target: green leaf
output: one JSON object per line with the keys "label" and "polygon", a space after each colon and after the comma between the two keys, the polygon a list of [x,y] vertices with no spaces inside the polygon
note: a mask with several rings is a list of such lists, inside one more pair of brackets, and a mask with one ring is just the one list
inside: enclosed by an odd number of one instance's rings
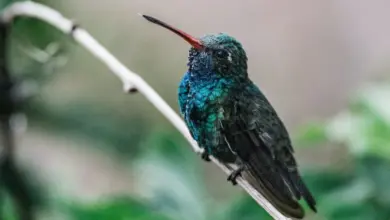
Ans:
{"label": "green leaf", "polygon": [[[362,157],[358,157],[356,161],[356,168],[352,170],[347,174],[335,174],[325,175],[317,172],[314,176],[306,175],[306,181],[316,197],[319,205],[319,211],[329,219],[387,219],[389,215],[390,193],[388,186],[390,179],[390,162],[381,157],[371,156],[366,156]],[[328,177],[331,181],[327,182]],[[339,176],[339,178],[334,177]]]}
{"label": "green leaf", "polygon": [[3,191],[0,194],[0,215],[1,215],[0,218],[2,217],[7,220],[16,220],[18,219],[17,212],[14,205],[13,206],[13,202],[11,198],[8,194]]}
{"label": "green leaf", "polygon": [[88,205],[72,204],[68,206],[67,211],[71,218],[75,220],[140,220],[170,220],[167,217],[157,212],[152,208],[145,204],[139,201],[129,198],[119,198],[107,201],[94,205]]}
{"label": "green leaf", "polygon": [[390,161],[383,159],[379,157],[368,156],[363,158],[359,161],[358,168],[359,172],[369,180],[373,186],[375,191],[373,196],[376,202],[376,203],[380,204],[384,206],[389,206],[390,202],[390,189],[389,185],[390,181]]}
{"label": "green leaf", "polygon": [[327,215],[329,219],[336,220],[358,220],[377,219],[382,219],[380,218],[375,218],[375,216],[378,216],[377,211],[368,205],[363,203],[360,204],[350,205],[340,205],[338,209],[333,211],[334,212],[329,215]]}
{"label": "green leaf", "polygon": [[4,9],[4,8],[10,4],[11,3],[16,1],[12,0],[0,0],[0,10]]}
{"label": "green leaf", "polygon": [[342,112],[332,119],[328,125],[328,135],[331,140],[344,143],[347,145],[351,153],[359,157],[363,157],[367,155],[374,155],[390,159],[390,107],[387,101],[390,91],[390,87],[388,83],[379,83],[379,84],[368,87],[359,93],[350,106],[348,110]]}
{"label": "green leaf", "polygon": [[256,219],[267,220],[271,220],[272,218],[269,214],[250,197],[248,196],[243,196],[243,197],[239,199],[232,203],[221,211],[216,219],[225,220],[252,220]]}
{"label": "green leaf", "polygon": [[316,171],[306,172],[303,177],[305,182],[316,197],[321,197],[335,190],[348,184],[350,184],[354,177],[353,174],[349,174],[345,172],[344,173],[335,171],[318,170]]}
{"label": "green leaf", "polygon": [[386,82],[381,82],[383,83],[377,83],[370,86],[369,86],[362,91],[360,92],[359,101],[365,105],[369,111],[375,115],[379,118],[385,123],[389,126],[390,126],[390,104],[388,101],[389,95],[390,97],[390,83]]}
{"label": "green leaf", "polygon": [[302,127],[297,133],[294,137],[295,146],[310,146],[315,145],[319,143],[324,142],[327,140],[327,136],[325,128],[325,124],[317,123],[311,123]]}

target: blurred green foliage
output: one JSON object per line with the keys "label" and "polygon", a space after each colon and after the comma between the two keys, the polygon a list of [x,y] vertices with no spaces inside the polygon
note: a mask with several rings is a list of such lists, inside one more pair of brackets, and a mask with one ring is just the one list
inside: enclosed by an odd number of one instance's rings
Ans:
{"label": "blurred green foliage", "polygon": [[[150,220],[239,220],[271,219],[246,193],[231,201],[218,201],[210,197],[203,178],[201,166],[202,161],[193,153],[184,140],[177,132],[163,130],[158,128],[150,132],[144,128],[146,123],[143,119],[111,115],[101,106],[96,106],[92,103],[74,103],[65,110],[54,108],[38,96],[25,109],[33,126],[39,126],[48,129],[54,129],[67,135],[82,136],[101,143],[109,156],[115,158],[120,158],[136,176],[134,180],[138,194],[131,196],[121,195],[102,198],[98,201],[85,203],[73,198],[51,197],[47,186],[31,170],[27,173],[37,212],[44,219],[105,220],[121,219]],[[310,219],[355,220],[377,219],[381,220],[390,219],[390,128],[390,83],[375,83],[356,94],[348,108],[327,121],[314,123],[304,126],[297,137],[295,146],[303,151],[311,148],[333,145],[347,148],[346,161],[342,161],[334,166],[313,168],[303,167],[305,179],[319,203],[319,215],[308,214]],[[28,40],[33,45],[43,50],[52,42],[61,42],[61,55],[69,49],[69,40],[47,25],[31,19],[22,19],[17,21],[13,31],[12,54],[13,71],[22,79],[30,79],[39,84],[46,81],[54,68],[47,68],[50,62],[40,63],[17,49],[19,44]],[[6,193],[2,193],[1,200],[3,219],[14,220],[15,210]],[[0,4],[0,8],[4,7],[11,0],[2,0]]]}
{"label": "blurred green foliage", "polygon": [[344,110],[326,123],[308,126],[301,134],[298,143],[312,144],[327,141],[328,143],[346,146],[349,153],[346,159],[350,159],[352,164],[338,164],[341,169],[330,171],[319,170],[305,174],[305,178],[318,199],[320,212],[329,219],[390,219],[390,195],[388,185],[390,181],[390,119],[389,121],[390,111],[388,98],[390,93],[390,83],[374,83],[357,93],[350,104],[349,108]]}
{"label": "blurred green foliage", "polygon": [[153,208],[148,205],[136,200],[129,198],[117,198],[115,199],[110,199],[100,204],[86,206],[84,205],[76,205],[70,206],[67,211],[72,219],[79,220],[98,220],[115,219],[122,220],[130,219],[139,220],[149,220],[153,219],[158,220],[168,220],[168,218],[156,212]]}

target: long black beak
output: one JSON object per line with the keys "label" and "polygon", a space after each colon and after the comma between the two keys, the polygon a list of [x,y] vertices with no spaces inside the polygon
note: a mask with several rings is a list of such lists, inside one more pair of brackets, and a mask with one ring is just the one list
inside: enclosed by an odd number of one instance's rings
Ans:
{"label": "long black beak", "polygon": [[204,48],[203,44],[200,41],[200,40],[186,33],[185,32],[173,27],[172,26],[153,17],[146,15],[141,14],[141,16],[145,18],[147,20],[153,23],[163,27],[171,31],[181,37],[185,40],[195,48],[200,50],[200,49]]}

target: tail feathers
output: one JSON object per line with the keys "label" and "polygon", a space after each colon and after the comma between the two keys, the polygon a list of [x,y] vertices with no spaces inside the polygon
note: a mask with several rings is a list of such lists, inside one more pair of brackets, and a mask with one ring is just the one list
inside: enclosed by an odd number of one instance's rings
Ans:
{"label": "tail feathers", "polygon": [[265,183],[257,178],[249,172],[244,172],[243,176],[256,190],[264,196],[266,200],[270,203],[282,214],[287,217],[297,219],[304,219],[305,213],[303,209],[298,202],[290,197],[287,197],[273,188],[268,185],[270,184]]}
{"label": "tail feathers", "polygon": [[296,181],[295,178],[291,177],[291,174],[285,169],[284,169],[280,166],[278,166],[278,173],[279,171],[282,175],[283,176],[288,178],[284,178],[284,179],[286,183],[289,187],[290,190],[297,200],[300,200],[302,196],[300,191],[295,185]]}
{"label": "tail feathers", "polygon": [[244,177],[278,210],[284,215],[289,218],[302,219],[305,214],[303,209],[296,198],[294,194],[298,194],[298,192],[294,193],[294,190],[289,189],[291,186],[287,185],[285,181],[272,164],[271,160],[265,156],[257,154],[252,157],[245,163],[247,166],[247,172],[245,172]]}
{"label": "tail feathers", "polygon": [[303,181],[301,177],[297,171],[293,172],[287,172],[285,169],[279,168],[280,172],[286,177],[285,180],[290,189],[298,201],[299,200],[303,197],[303,198],[311,209],[315,212],[317,212],[316,206],[316,202],[313,196]]}
{"label": "tail feathers", "polygon": [[317,212],[316,203],[316,202],[313,196],[305,184],[300,176],[297,172],[296,172],[291,175],[290,176],[290,177],[295,184],[297,190],[299,191],[303,198],[311,209],[315,212]]}

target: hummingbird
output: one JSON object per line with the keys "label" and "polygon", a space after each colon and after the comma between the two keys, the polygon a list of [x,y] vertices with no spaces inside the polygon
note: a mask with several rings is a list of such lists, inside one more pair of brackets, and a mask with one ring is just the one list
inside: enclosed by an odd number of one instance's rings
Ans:
{"label": "hummingbird", "polygon": [[210,154],[223,163],[233,165],[236,169],[228,176],[228,180],[236,185],[236,178],[244,173],[248,176],[250,183],[277,209],[284,215],[291,218],[301,219],[306,215],[298,200],[303,199],[313,211],[317,212],[315,199],[301,177],[298,168],[289,134],[285,126],[268,100],[256,84],[249,78],[248,73],[247,55],[241,43],[231,36],[225,33],[209,34],[199,38],[194,37],[185,32],[151,16],[141,15],[147,20],[169,30],[182,38],[191,45],[187,64],[188,68],[181,80],[178,90],[178,100],[180,112],[193,138],[204,151],[201,158],[210,162]]}

